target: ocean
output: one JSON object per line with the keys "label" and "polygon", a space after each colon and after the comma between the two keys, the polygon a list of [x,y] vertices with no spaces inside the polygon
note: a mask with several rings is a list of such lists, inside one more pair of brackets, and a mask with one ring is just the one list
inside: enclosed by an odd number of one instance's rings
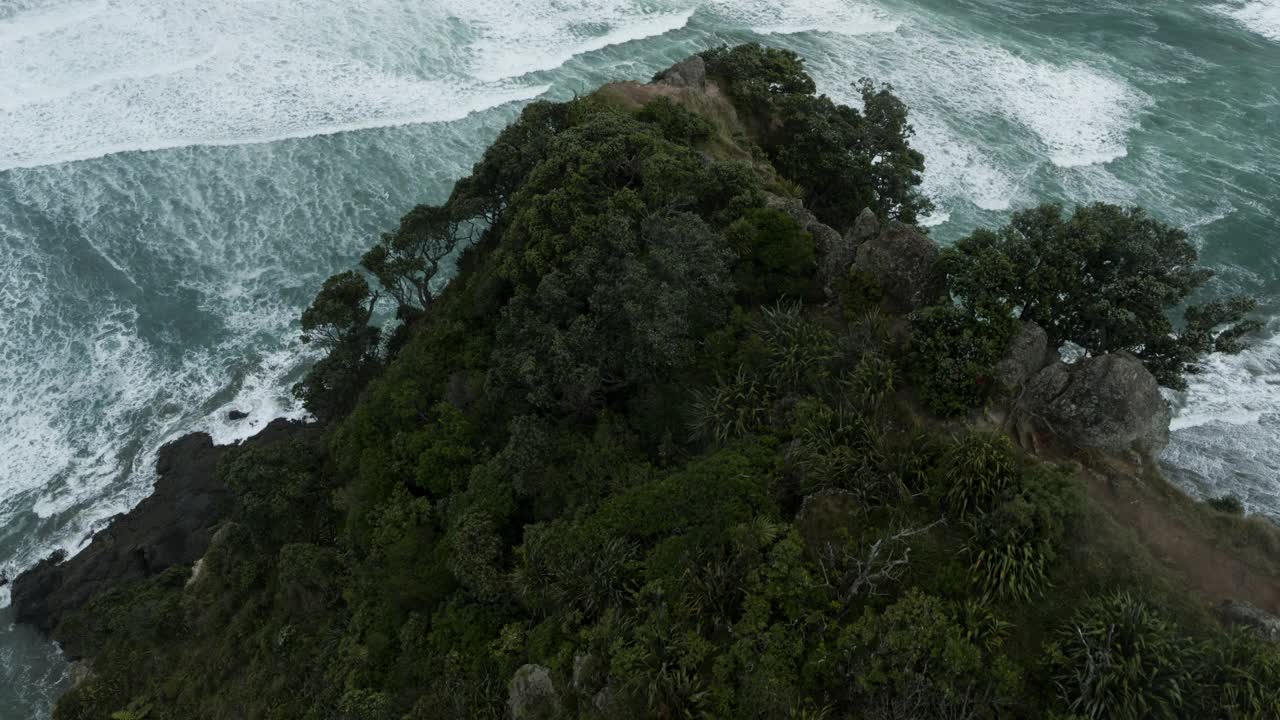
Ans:
{"label": "ocean", "polygon": [[[1204,297],[1243,292],[1259,296],[1270,325],[1253,349],[1239,356],[1211,357],[1185,393],[1168,393],[1175,410],[1173,442],[1162,459],[1170,477],[1195,497],[1236,493],[1253,513],[1280,515],[1280,0],[875,0],[369,0],[357,4],[318,0],[0,0],[0,573],[11,577],[59,547],[74,552],[97,529],[149,493],[157,448],[188,431],[205,430],[224,443],[251,435],[273,417],[300,415],[287,391],[310,358],[298,340],[297,316],[326,276],[354,265],[362,251],[414,203],[441,201],[501,128],[533,98],[565,99],[614,79],[643,79],[700,49],[752,39],[793,49],[806,57],[822,91],[852,104],[860,76],[891,82],[911,107],[917,147],[927,155],[926,189],[939,208],[926,222],[944,244],[1040,201],[1135,203],[1188,230],[1217,274]],[[6,589],[0,589],[0,720],[46,718],[68,675],[54,647],[12,622]]]}

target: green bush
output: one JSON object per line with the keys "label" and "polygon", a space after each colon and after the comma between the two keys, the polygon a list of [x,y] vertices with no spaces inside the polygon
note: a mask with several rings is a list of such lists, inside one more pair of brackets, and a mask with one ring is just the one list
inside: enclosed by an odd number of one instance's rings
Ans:
{"label": "green bush", "polygon": [[646,104],[637,114],[638,120],[658,126],[664,138],[673,142],[693,146],[710,138],[713,128],[711,124],[706,118],[687,109],[666,97],[658,97]]}
{"label": "green bush", "polygon": [[1015,322],[1007,317],[994,320],[983,319],[959,307],[938,306],[919,310],[911,315],[912,333],[910,360],[910,376],[921,400],[930,411],[942,416],[950,416],[964,414],[982,405],[994,387],[994,370],[1016,330]]}
{"label": "green bush", "polygon": [[944,452],[938,466],[935,483],[935,493],[943,498],[944,506],[949,514],[962,520],[973,514],[983,514],[992,510],[1002,501],[1008,492],[1018,486],[1022,464],[1008,436],[991,433],[974,432],[964,436],[950,444]]}
{"label": "green bush", "polygon": [[771,303],[780,298],[803,299],[815,296],[815,248],[812,236],[788,215],[780,211],[766,208],[757,208],[749,211],[726,229],[727,244],[737,252],[738,262],[733,273],[740,303],[752,305]]}
{"label": "green bush", "polygon": [[1012,700],[1020,688],[1018,671],[1004,656],[988,654],[983,645],[970,641],[972,631],[960,624],[946,602],[913,590],[880,614],[870,612],[843,632],[839,642],[842,650],[848,654],[845,666],[849,681],[863,699],[864,717],[935,717],[998,718]]}
{"label": "green bush", "polygon": [[829,366],[834,357],[834,339],[829,331],[804,316],[803,307],[799,302],[780,302],[774,306],[764,308],[757,324],[757,331],[767,355],[767,373],[770,386],[779,396],[791,392],[814,389],[825,381],[829,374]]}
{"label": "green bush", "polygon": [[1232,515],[1243,516],[1245,512],[1244,504],[1239,498],[1233,495],[1225,495],[1218,497],[1212,498],[1206,501],[1209,506],[1218,511]]}
{"label": "green bush", "polygon": [[1205,643],[1195,655],[1195,669],[1197,688],[1198,717],[1205,718],[1240,720],[1257,720],[1280,717],[1280,648],[1275,643],[1264,640],[1249,630],[1238,629],[1218,635]]}
{"label": "green bush", "polygon": [[1161,613],[1127,593],[1117,593],[1090,600],[1077,611],[1049,650],[1048,661],[1058,687],[1059,698],[1072,712],[1087,718],[1104,718],[1120,720],[1187,718],[1187,701],[1196,689],[1190,667],[1193,647]]}

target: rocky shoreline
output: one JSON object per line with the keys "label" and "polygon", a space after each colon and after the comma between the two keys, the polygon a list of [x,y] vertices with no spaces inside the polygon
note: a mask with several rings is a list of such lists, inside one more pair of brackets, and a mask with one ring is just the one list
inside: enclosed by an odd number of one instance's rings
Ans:
{"label": "rocky shoreline", "polygon": [[[204,555],[217,526],[229,508],[231,497],[216,468],[230,446],[216,446],[208,433],[192,433],[165,445],[159,452],[154,492],[130,511],[113,517],[107,527],[95,534],[87,547],[69,559],[59,551],[14,578],[11,597],[17,623],[29,624],[60,643],[67,658],[74,661],[82,657],[74,635],[58,632],[63,620],[98,595],[132,581],[158,574],[170,566],[194,563]],[[244,440],[243,445],[270,445],[305,434],[319,434],[318,426],[278,418],[250,439]]]}

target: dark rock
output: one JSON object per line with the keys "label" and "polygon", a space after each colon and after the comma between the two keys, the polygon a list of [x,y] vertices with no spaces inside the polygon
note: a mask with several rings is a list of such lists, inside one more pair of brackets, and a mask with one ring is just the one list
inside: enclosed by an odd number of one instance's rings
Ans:
{"label": "dark rock", "polygon": [[1040,371],[1027,384],[1013,411],[1014,428],[1021,445],[1036,451],[1047,447],[1070,448],[1116,453],[1135,452],[1143,459],[1153,458],[1168,444],[1170,411],[1155,379],[1137,358],[1126,352],[1089,358],[1072,365],[1057,362]]}
{"label": "dark rock", "polygon": [[527,664],[520,667],[514,675],[509,685],[508,709],[513,720],[549,720],[560,716],[560,700],[555,688],[549,668],[539,665]]}
{"label": "dark rock", "polygon": [[895,223],[875,237],[859,245],[856,250],[856,266],[875,278],[883,292],[885,305],[892,312],[905,313],[940,302],[944,294],[944,280],[935,267],[939,252],[935,243],[917,227]]}
{"label": "dark rock", "polygon": [[1026,322],[1021,325],[1020,331],[1009,344],[1004,357],[995,367],[995,381],[1007,392],[1015,392],[1021,389],[1026,382],[1050,363],[1047,334],[1040,325],[1030,322]]}
{"label": "dark rock", "polygon": [[1215,610],[1220,622],[1227,628],[1234,628],[1239,627],[1252,631],[1264,639],[1273,642],[1280,642],[1280,618],[1264,611],[1244,601],[1232,600],[1225,600],[1216,606]]}
{"label": "dark rock", "polygon": [[705,62],[702,57],[695,55],[684,60],[670,68],[658,74],[655,79],[657,83],[678,87],[685,87],[701,89],[706,88],[706,69]]}
{"label": "dark rock", "polygon": [[227,418],[231,421],[237,421],[242,420],[248,417],[248,413],[243,412],[235,409],[231,409],[227,414]]}
{"label": "dark rock", "polygon": [[855,258],[855,248],[850,239],[842,236],[834,229],[818,220],[816,216],[806,208],[802,200],[774,195],[768,195],[766,199],[767,207],[787,214],[812,236],[818,258],[818,274],[819,282],[830,297],[835,282],[846,275]]}
{"label": "dark rock", "polygon": [[876,237],[880,234],[880,223],[874,211],[870,208],[865,208],[860,214],[846,234],[846,239],[853,248],[855,248]]}
{"label": "dark rock", "polygon": [[[64,553],[56,553],[14,579],[11,598],[17,622],[27,623],[60,640],[69,659],[79,658],[76,639],[57,635],[58,624],[70,613],[82,607],[99,594],[123,584],[158,573],[173,565],[192,563],[202,557],[209,544],[212,531],[227,509],[230,498],[215,469],[226,447],[217,447],[206,433],[192,433],[164,446],[159,453],[154,493],[129,512],[114,517],[106,528],[96,533],[86,548],[67,561]],[[246,443],[269,444],[301,434],[319,434],[315,427],[278,419]]]}

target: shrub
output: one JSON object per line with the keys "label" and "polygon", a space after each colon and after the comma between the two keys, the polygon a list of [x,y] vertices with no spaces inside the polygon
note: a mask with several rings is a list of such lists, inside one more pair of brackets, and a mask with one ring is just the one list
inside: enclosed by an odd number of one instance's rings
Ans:
{"label": "shrub", "polygon": [[961,308],[946,306],[924,308],[911,315],[912,337],[910,357],[911,376],[923,402],[930,411],[943,416],[963,414],[982,405],[994,385],[992,373],[1017,329],[1012,318],[984,319]]}
{"label": "shrub", "polygon": [[1018,674],[1006,657],[988,654],[982,645],[970,641],[970,631],[957,622],[956,616],[944,601],[917,591],[912,591],[879,615],[870,611],[841,635],[840,646],[851,655],[849,680],[864,698],[861,717],[886,719],[926,717],[979,718],[1000,716],[1000,709],[1010,702],[1019,686]]}
{"label": "shrub", "polygon": [[899,380],[896,363],[884,356],[873,351],[864,354],[856,366],[841,383],[842,390],[859,407],[873,414],[879,411],[887,400],[896,390]]}
{"label": "shrub", "polygon": [[793,412],[792,431],[796,439],[789,457],[800,472],[800,493],[806,495],[823,489],[840,489],[854,493],[863,502],[879,502],[905,496],[908,491],[898,476],[882,470],[886,459],[882,451],[882,432],[870,418],[845,407],[833,409],[817,400],[806,399],[799,402]]}
{"label": "shrub", "polygon": [[1020,463],[1011,441],[1006,435],[991,433],[971,433],[952,443],[944,452],[935,481],[935,492],[943,496],[945,509],[956,518],[963,519],[972,514],[981,514],[995,508],[1009,490],[1017,486]]}
{"label": "shrub", "polygon": [[673,142],[691,146],[706,140],[711,136],[713,128],[710,122],[703,116],[689,110],[666,97],[658,97],[646,104],[636,115],[641,121],[657,125],[665,138]]}
{"label": "shrub", "polygon": [[739,259],[734,272],[734,278],[742,304],[767,304],[780,298],[803,299],[815,295],[815,248],[813,238],[790,216],[780,211],[766,208],[757,208],[749,211],[726,230],[726,241],[735,250]]}
{"label": "shrub", "polygon": [[1072,712],[1089,719],[1104,718],[1121,720],[1185,718],[1185,699],[1194,690],[1194,681],[1188,666],[1190,644],[1165,617],[1128,593],[1121,592],[1090,600],[1074,614],[1069,624],[1059,632],[1057,642],[1049,649],[1049,663],[1058,687],[1059,696]]}
{"label": "shrub", "polygon": [[1225,495],[1218,497],[1212,498],[1206,501],[1208,505],[1217,511],[1233,515],[1242,516],[1245,512],[1244,504],[1239,498],[1233,495]]}
{"label": "shrub", "polygon": [[966,520],[972,537],[964,550],[970,561],[970,579],[984,597],[1008,597],[1026,602],[1042,594],[1049,585],[1048,573],[1071,523],[1082,507],[1078,489],[1068,471],[1019,457],[1006,435],[975,433],[955,442],[944,452],[934,479],[934,496],[942,496],[944,508],[955,517]]}
{"label": "shrub", "polygon": [[1248,630],[1238,629],[1219,635],[1204,643],[1195,657],[1199,712],[1196,717],[1237,720],[1260,720],[1280,717],[1280,648],[1275,643],[1264,640]]}
{"label": "shrub", "polygon": [[690,408],[689,426],[694,439],[717,445],[723,445],[732,439],[744,437],[762,428],[767,420],[772,397],[768,390],[741,368],[733,377],[719,380],[710,390],[695,390]]}
{"label": "shrub", "polygon": [[756,328],[767,353],[768,377],[771,387],[780,395],[790,391],[813,388],[827,377],[829,364],[834,357],[834,339],[829,331],[804,316],[801,302],[779,302],[776,306],[764,308]]}

